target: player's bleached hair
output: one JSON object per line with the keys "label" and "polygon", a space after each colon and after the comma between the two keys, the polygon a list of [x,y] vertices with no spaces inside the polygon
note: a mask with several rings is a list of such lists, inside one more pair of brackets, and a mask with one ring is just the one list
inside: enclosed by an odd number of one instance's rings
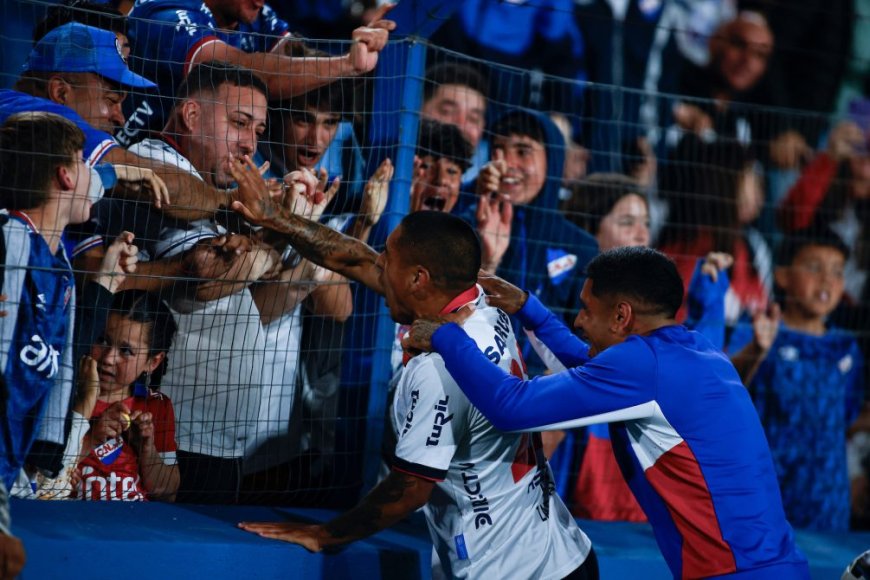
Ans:
{"label": "player's bleached hair", "polygon": [[473,228],[463,220],[448,213],[432,211],[419,211],[406,215],[400,225],[401,231],[399,241],[403,261],[407,264],[418,264],[428,270],[436,287],[446,291],[461,291],[469,288],[475,284],[481,264],[481,249],[479,240]]}
{"label": "player's bleached hair", "polygon": [[592,284],[591,293],[598,298],[623,298],[638,301],[641,310],[674,318],[682,303],[684,288],[682,280],[673,260],[659,251],[645,247],[621,247],[603,252],[591,260],[587,266],[587,275]]}
{"label": "player's bleached hair", "polygon": [[83,150],[85,139],[83,132],[71,121],[56,114],[45,112],[24,112],[9,116],[0,129],[0,207],[7,209],[31,209],[41,206],[48,200],[51,183],[59,166],[72,166]]}

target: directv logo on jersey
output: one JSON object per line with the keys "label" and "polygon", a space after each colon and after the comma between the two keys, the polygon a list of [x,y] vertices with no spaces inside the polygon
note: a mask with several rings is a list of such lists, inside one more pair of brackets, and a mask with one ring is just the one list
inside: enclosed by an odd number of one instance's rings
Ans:
{"label": "directv logo on jersey", "polygon": [[481,485],[477,473],[469,472],[474,468],[474,463],[462,463],[460,464],[464,489],[472,506],[472,510],[475,515],[475,529],[479,529],[482,525],[492,525],[493,522],[487,497],[481,491]]}
{"label": "directv logo on jersey", "polygon": [[29,367],[35,367],[36,371],[45,375],[45,378],[52,378],[58,373],[58,363],[59,353],[52,345],[45,343],[39,335],[33,335],[31,339],[33,344],[23,347],[20,353],[20,360]]}
{"label": "directv logo on jersey", "polygon": [[438,446],[440,438],[444,425],[448,424],[453,418],[453,414],[445,415],[448,409],[447,405],[449,400],[449,396],[445,396],[445,398],[437,402],[434,408],[437,412],[434,419],[432,432],[426,441],[426,446]]}

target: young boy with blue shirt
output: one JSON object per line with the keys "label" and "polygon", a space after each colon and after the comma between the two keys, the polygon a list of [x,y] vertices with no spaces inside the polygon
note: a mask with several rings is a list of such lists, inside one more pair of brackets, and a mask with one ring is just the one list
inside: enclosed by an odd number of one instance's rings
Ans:
{"label": "young boy with blue shirt", "polygon": [[738,326],[730,340],[728,349],[760,416],[773,456],[787,517],[794,526],[819,530],[848,531],[850,512],[850,488],[847,467],[847,431],[859,414],[863,397],[862,356],[854,336],[828,324],[827,318],[840,302],[844,288],[844,267],[849,251],[840,238],[828,229],[806,230],[783,242],[774,279],[782,294],[782,305],[755,317],[752,325]]}

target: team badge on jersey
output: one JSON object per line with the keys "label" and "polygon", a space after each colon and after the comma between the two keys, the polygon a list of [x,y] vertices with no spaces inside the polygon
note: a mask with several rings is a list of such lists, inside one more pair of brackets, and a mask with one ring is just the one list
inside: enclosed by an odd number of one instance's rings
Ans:
{"label": "team badge on jersey", "polygon": [[109,465],[115,462],[120,455],[123,447],[123,441],[120,437],[108,440],[102,444],[94,448],[94,453],[99,460],[105,465]]}
{"label": "team badge on jersey", "polygon": [[547,267],[548,275],[554,284],[557,285],[564,281],[577,264],[577,256],[573,254],[569,254],[563,250],[558,248],[547,248],[546,252],[547,256]]}

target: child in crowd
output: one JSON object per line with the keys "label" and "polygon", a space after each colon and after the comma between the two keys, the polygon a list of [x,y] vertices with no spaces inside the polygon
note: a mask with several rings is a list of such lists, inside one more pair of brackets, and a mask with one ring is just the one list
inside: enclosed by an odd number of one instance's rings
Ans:
{"label": "child in crowd", "polygon": [[151,388],[153,374],[160,374],[176,331],[176,324],[169,309],[157,295],[134,290],[121,292],[115,296],[103,335],[93,346],[90,356],[96,361],[99,380],[99,393],[91,420],[91,428],[85,438],[76,495],[82,499],[136,501],[156,500],[173,501],[180,482],[180,474],[175,458],[175,418],[171,402],[165,395]]}
{"label": "child in crowd", "polygon": [[861,353],[854,338],[849,333],[828,326],[827,318],[839,303],[844,291],[844,266],[849,252],[838,235],[826,228],[817,230],[806,230],[783,242],[775,274],[775,281],[783,296],[781,315],[778,305],[756,316],[751,327],[740,324],[730,339],[729,349],[734,364],[751,394],[765,430],[777,471],[787,518],[797,528],[844,531],[849,527],[850,507],[846,444],[847,431],[859,415],[863,394]]}

